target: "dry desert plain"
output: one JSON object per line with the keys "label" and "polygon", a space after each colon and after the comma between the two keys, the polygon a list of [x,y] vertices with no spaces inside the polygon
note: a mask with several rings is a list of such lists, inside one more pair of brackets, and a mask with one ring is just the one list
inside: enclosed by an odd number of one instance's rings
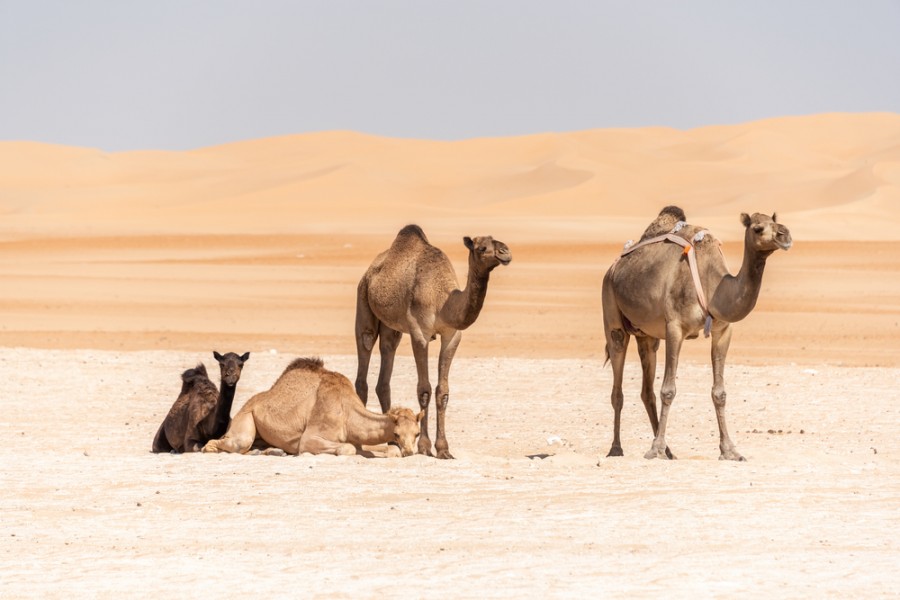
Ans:
{"label": "dry desert plain", "polygon": [[[145,597],[159,594],[349,597],[722,597],[881,597],[900,590],[900,456],[894,440],[900,409],[893,400],[900,369],[900,114],[831,114],[680,131],[662,128],[594,131],[447,142],[391,139],[341,132],[287,136],[182,152],[109,152],[15,141],[0,143],[0,395],[0,597]],[[419,223],[465,277],[464,235],[490,234],[510,245],[513,262],[493,273],[483,314],[465,334],[451,372],[448,436],[454,461],[317,456],[152,455],[149,442],[180,388],[179,373],[202,360],[213,370],[212,350],[249,352],[234,408],[268,387],[293,356],[318,355],[332,368],[352,377],[356,367],[353,321],[356,283],[370,261],[409,222]],[[599,281],[625,241],[636,237],[665,204],[677,204],[721,239],[733,270],[741,264],[741,212],[776,212],[793,234],[794,248],[770,257],[756,311],[737,325],[726,371],[729,429],[746,463],[719,462],[707,340],[686,342],[667,437],[678,461],[644,460],[651,433],[639,397],[639,368],[633,347],[626,368],[622,458],[605,458],[612,437],[611,369],[604,365]],[[402,341],[393,381],[395,404],[414,407],[415,370],[408,341]]]}

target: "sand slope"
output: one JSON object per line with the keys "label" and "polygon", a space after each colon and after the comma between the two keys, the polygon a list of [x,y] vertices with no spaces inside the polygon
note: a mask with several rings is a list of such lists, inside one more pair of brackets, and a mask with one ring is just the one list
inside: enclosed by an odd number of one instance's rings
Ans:
{"label": "sand slope", "polygon": [[593,240],[599,235],[629,235],[666,203],[679,203],[695,221],[725,232],[740,211],[778,211],[793,224],[797,239],[899,240],[893,208],[900,202],[900,114],[835,114],[765,120],[748,124],[681,131],[668,129],[604,130],[445,142],[381,138],[348,132],[329,132],[241,142],[189,152],[113,152],[20,142],[0,142],[0,210],[5,234],[41,231],[66,234],[193,232],[284,233],[327,231],[377,232],[415,220],[433,228],[499,224],[537,234],[539,222],[548,236],[566,232]]}

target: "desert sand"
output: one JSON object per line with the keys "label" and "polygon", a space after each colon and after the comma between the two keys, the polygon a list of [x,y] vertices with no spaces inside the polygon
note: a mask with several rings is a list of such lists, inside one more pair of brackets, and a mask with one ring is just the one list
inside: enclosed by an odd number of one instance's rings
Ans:
{"label": "desert sand", "polygon": [[[107,152],[18,141],[0,142],[0,376],[8,388],[0,400],[0,597],[145,597],[162,593],[336,597],[550,597],[890,596],[899,588],[900,470],[894,435],[900,413],[890,395],[900,375],[900,114],[830,114],[679,131],[660,128],[593,131],[446,142],[379,138],[350,132],[332,132],[248,141],[185,152]],[[212,350],[250,352],[233,409],[270,385],[292,357],[315,354],[352,379],[356,366],[353,326],[356,283],[372,259],[409,222],[419,223],[465,277],[464,235],[491,235],[509,244],[514,261],[493,273],[483,314],[464,335],[452,371],[447,435],[456,460],[150,454],[152,436],[179,391],[179,373],[202,360],[215,372]],[[736,326],[726,371],[729,429],[747,463],[720,462],[706,340],[685,343],[667,439],[678,461],[644,460],[652,435],[638,396],[640,371],[634,347],[627,362],[622,458],[605,458],[612,437],[611,370],[605,366],[599,281],[627,239],[634,239],[665,204],[677,204],[721,239],[732,270],[741,264],[741,212],[776,212],[793,234],[794,248],[770,257],[756,311]],[[415,373],[408,340],[402,341],[393,380],[395,404],[414,407]]]}

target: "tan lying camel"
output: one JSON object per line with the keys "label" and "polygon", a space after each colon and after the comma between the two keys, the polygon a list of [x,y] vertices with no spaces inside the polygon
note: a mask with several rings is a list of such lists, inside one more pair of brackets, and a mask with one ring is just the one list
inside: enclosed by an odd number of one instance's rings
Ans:
{"label": "tan lying camel", "polygon": [[462,239],[469,252],[469,268],[465,290],[460,290],[452,264],[443,252],[430,244],[421,228],[416,225],[408,225],[399,232],[389,249],[377,256],[361,279],[358,287],[355,331],[358,355],[358,370],[355,386],[359,396],[366,404],[368,392],[367,374],[375,340],[379,339],[381,362],[376,391],[383,413],[391,407],[390,383],[395,353],[403,333],[410,335],[418,375],[417,394],[420,407],[426,412],[417,449],[422,454],[432,455],[427,423],[427,415],[432,392],[428,370],[428,344],[438,335],[442,336],[438,364],[438,383],[434,391],[437,409],[435,450],[438,458],[452,459],[445,433],[445,414],[449,399],[449,370],[463,331],[474,323],[483,307],[491,271],[499,265],[508,265],[512,258],[508,246],[490,236]]}
{"label": "tan lying camel", "polygon": [[383,415],[367,411],[360,401],[350,381],[342,375],[325,369],[320,359],[300,358],[293,361],[269,390],[253,396],[233,418],[223,438],[209,441],[203,448],[203,452],[247,453],[258,439],[264,444],[294,455],[301,453],[351,455],[361,451],[362,445],[397,444],[403,457],[414,453],[415,445],[424,411],[417,415],[407,408],[396,408]]}
{"label": "tan lying camel", "polygon": [[[705,328],[712,334],[711,355],[713,370],[712,396],[720,434],[720,459],[745,460],[736,450],[727,430],[725,415],[724,365],[732,334],[731,324],[745,318],[755,307],[767,258],[778,249],[788,249],[793,245],[789,229],[776,222],[776,216],[741,214],[741,220],[745,228],[743,264],[737,276],[729,274],[718,241],[705,230],[686,224],[683,210],[671,205],[665,208],[645,232],[639,243],[625,251],[607,272],[603,280],[602,299],[607,354],[613,369],[612,403],[614,410],[614,437],[608,456],[623,456],[620,438],[620,417],[623,404],[622,382],[625,356],[630,336],[635,335],[643,371],[641,395],[655,438],[645,458],[674,458],[666,444],[665,437],[668,414],[676,392],[676,371],[683,340],[697,338]],[[665,371],[660,393],[662,402],[658,421],[654,385],[657,351],[661,338],[666,340]],[[696,265],[697,279],[692,276],[692,262]],[[661,240],[657,237],[671,233],[671,237]]]}

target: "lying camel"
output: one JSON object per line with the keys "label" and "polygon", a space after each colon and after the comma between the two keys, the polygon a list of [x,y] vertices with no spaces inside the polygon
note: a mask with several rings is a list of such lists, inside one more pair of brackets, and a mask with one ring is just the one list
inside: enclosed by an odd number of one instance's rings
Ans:
{"label": "lying camel", "polygon": [[413,454],[424,410],[417,415],[407,408],[395,408],[384,414],[373,413],[365,409],[350,381],[341,374],[325,369],[322,360],[317,358],[300,358],[293,361],[269,390],[253,396],[233,418],[226,434],[220,439],[210,441],[203,447],[202,452],[247,453],[258,442],[293,455],[304,453],[346,455],[362,452],[362,445],[397,444],[403,457]]}
{"label": "lying camel", "polygon": [[236,385],[239,380],[244,363],[249,359],[249,352],[240,356],[230,352],[224,355],[214,351],[213,354],[220,366],[221,376],[221,392],[209,378],[204,364],[200,363],[193,369],[189,369],[182,374],[182,390],[157,432],[152,445],[152,452],[197,452],[208,441],[222,436],[228,428]]}

